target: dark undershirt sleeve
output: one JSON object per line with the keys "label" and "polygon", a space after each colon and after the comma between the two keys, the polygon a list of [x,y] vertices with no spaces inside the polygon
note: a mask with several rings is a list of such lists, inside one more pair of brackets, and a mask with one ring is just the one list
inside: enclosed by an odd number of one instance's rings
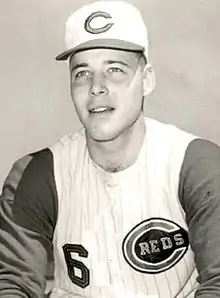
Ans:
{"label": "dark undershirt sleeve", "polygon": [[206,140],[198,139],[190,143],[186,151],[185,156],[180,175],[179,192],[180,201],[185,212],[187,222],[189,230],[189,239],[195,255],[195,260],[199,275],[198,280],[200,285],[195,295],[196,298],[215,298],[220,297],[220,148],[216,145]]}
{"label": "dark undershirt sleeve", "polygon": [[26,155],[15,163],[5,181],[0,199],[0,297],[24,297],[39,298],[44,297],[44,290],[47,276],[48,262],[52,261],[52,244],[53,234],[57,218],[57,195],[53,169],[53,157],[52,153],[48,148],[33,154]]}

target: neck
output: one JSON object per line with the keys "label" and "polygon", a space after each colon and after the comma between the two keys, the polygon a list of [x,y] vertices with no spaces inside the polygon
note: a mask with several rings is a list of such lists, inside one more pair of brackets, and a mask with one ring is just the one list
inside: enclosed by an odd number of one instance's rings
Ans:
{"label": "neck", "polygon": [[130,127],[114,140],[103,142],[99,142],[95,141],[87,136],[87,141],[89,153],[93,161],[102,168],[107,171],[116,172],[124,169],[134,164],[137,158],[141,148],[145,134],[145,126],[143,112],[140,116]]}

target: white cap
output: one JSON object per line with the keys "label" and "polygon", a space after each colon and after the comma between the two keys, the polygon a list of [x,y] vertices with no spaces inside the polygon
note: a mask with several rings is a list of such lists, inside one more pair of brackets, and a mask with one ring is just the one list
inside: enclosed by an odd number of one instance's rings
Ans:
{"label": "white cap", "polygon": [[132,4],[121,1],[114,0],[110,1],[100,1],[84,6],[72,14],[67,21],[66,26],[66,34],[65,38],[67,50],[57,56],[55,60],[67,60],[70,56],[79,51],[97,48],[107,48],[141,52],[147,57],[148,55],[148,38],[147,29],[140,13]]}

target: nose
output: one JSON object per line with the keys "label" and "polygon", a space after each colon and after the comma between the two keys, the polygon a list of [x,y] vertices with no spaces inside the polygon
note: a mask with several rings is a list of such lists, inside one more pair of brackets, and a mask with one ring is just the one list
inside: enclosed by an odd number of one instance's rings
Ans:
{"label": "nose", "polygon": [[108,94],[108,89],[105,82],[105,78],[102,75],[98,74],[97,75],[93,75],[92,82],[91,80],[90,96],[100,96]]}

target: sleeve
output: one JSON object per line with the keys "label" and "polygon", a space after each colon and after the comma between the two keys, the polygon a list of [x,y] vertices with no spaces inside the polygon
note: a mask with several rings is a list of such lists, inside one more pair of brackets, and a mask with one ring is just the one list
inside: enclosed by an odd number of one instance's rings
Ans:
{"label": "sleeve", "polygon": [[196,139],[190,143],[186,151],[180,174],[179,193],[180,201],[185,212],[186,220],[188,226],[190,243],[195,256],[195,261],[198,272],[198,278],[199,286],[195,295],[196,298],[215,298],[220,297],[220,148],[211,142],[200,139]]}
{"label": "sleeve", "polygon": [[48,260],[52,260],[52,239],[57,217],[57,194],[53,171],[53,156],[50,150],[47,148],[33,154],[26,155],[15,163],[5,181],[0,199],[0,297],[8,297],[12,298],[19,297],[24,297],[39,298],[44,297],[44,290],[46,282]]}

